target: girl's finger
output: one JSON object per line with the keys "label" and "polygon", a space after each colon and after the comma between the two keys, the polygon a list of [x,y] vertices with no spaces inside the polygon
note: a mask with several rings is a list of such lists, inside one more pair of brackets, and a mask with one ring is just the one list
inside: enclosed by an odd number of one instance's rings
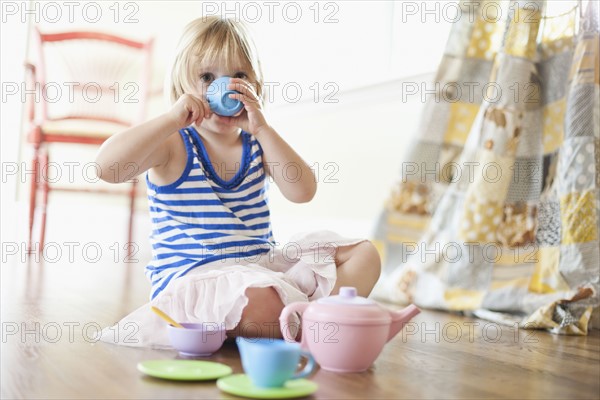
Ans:
{"label": "girl's finger", "polygon": [[236,83],[231,86],[233,86],[233,90],[235,90],[239,92],[248,96],[254,97],[258,97],[255,92],[253,87],[247,84],[240,83]]}
{"label": "girl's finger", "polygon": [[254,87],[247,82],[238,78],[233,78],[229,86],[229,89],[235,90],[243,94],[249,95],[251,97],[258,99],[258,95],[257,95],[255,90]]}
{"label": "girl's finger", "polygon": [[230,94],[229,97],[233,99],[236,99],[242,102],[246,108],[247,107],[249,106],[252,108],[258,108],[258,101],[254,99],[248,97],[242,94]]}
{"label": "girl's finger", "polygon": [[210,109],[206,103],[199,98],[195,98],[193,99],[194,107],[195,111],[196,109],[196,116],[192,121],[198,125],[201,123],[204,118],[206,118],[208,113],[207,109],[207,107],[209,111]]}
{"label": "girl's finger", "polygon": [[190,123],[196,120],[197,116],[197,111],[193,104],[189,104],[185,107],[188,113],[188,115],[186,119],[186,123]]}
{"label": "girl's finger", "polygon": [[201,105],[203,109],[204,113],[204,118],[208,118],[212,113],[210,106],[207,101],[203,99],[201,102]]}
{"label": "girl's finger", "polygon": [[240,101],[244,104],[244,108],[248,109],[248,107],[252,108],[254,105],[249,100],[247,97],[241,94],[236,94],[230,94],[229,97]]}
{"label": "girl's finger", "polygon": [[201,102],[202,101],[196,100],[193,104],[193,109],[194,111],[190,122],[192,122],[198,125],[200,124],[204,116],[204,108]]}
{"label": "girl's finger", "polygon": [[247,81],[243,79],[239,78],[232,78],[229,83],[230,85],[237,84],[248,85],[246,86],[252,87],[250,83]]}
{"label": "girl's finger", "polygon": [[192,100],[195,106],[201,114],[205,114],[204,112],[205,108],[203,100],[201,98],[193,97]]}
{"label": "girl's finger", "polygon": [[186,126],[188,126],[196,122],[196,116],[192,113],[191,113],[186,122]]}

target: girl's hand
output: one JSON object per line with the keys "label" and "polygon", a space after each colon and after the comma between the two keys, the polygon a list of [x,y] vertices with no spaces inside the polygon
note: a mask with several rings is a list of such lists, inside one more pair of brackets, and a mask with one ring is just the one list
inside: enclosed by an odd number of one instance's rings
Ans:
{"label": "girl's hand", "polygon": [[212,113],[208,104],[204,99],[201,99],[189,94],[183,94],[176,102],[168,113],[170,117],[177,125],[177,130],[188,126],[194,123],[199,126],[204,118],[208,118]]}
{"label": "girl's hand", "polygon": [[231,82],[228,86],[228,90],[234,90],[240,92],[239,94],[232,94],[228,97],[241,101],[244,105],[244,110],[237,116],[228,118],[228,123],[234,126],[237,126],[244,130],[254,135],[258,133],[263,128],[268,126],[262,110],[262,103],[253,86],[248,82],[239,78],[232,78]]}

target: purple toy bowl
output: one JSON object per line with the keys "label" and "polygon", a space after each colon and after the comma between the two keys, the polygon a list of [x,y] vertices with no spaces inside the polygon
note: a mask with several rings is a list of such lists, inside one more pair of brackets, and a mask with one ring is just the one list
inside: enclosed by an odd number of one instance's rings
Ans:
{"label": "purple toy bowl", "polygon": [[169,339],[173,347],[178,350],[181,355],[186,356],[208,356],[220,349],[226,338],[226,332],[224,324],[210,323],[180,323],[185,329],[179,328],[169,325],[167,327]]}

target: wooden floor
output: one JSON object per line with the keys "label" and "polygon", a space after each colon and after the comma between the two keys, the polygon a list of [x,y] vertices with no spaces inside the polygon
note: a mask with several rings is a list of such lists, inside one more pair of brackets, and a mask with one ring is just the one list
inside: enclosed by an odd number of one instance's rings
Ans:
{"label": "wooden floor", "polygon": [[[1,270],[1,290],[2,344],[0,373],[2,398],[211,398],[236,398],[219,391],[214,382],[182,383],[160,380],[144,376],[136,370],[137,362],[150,359],[170,359],[178,357],[175,352],[117,346],[90,340],[98,328],[110,325],[147,300],[148,289],[141,266],[109,263],[89,263],[3,264]],[[424,311],[408,328],[385,347],[384,351],[370,370],[360,374],[339,374],[318,370],[312,378],[320,386],[313,398],[322,399],[483,398],[600,399],[600,337],[597,330],[587,337],[557,336],[538,331],[520,331],[486,322],[440,312]],[[227,344],[210,359],[228,364],[237,372],[242,372],[235,344]]]}

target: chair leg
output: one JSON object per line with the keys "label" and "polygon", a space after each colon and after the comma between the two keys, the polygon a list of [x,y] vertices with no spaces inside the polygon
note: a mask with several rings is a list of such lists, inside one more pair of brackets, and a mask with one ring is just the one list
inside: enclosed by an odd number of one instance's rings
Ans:
{"label": "chair leg", "polygon": [[[45,240],[46,225],[47,207],[49,190],[50,190],[49,184],[49,180],[47,176],[44,178],[43,176],[41,177],[42,181],[41,183],[42,187],[42,212],[41,219],[40,242],[40,252],[43,252]],[[40,171],[48,170],[49,157],[48,150],[44,149],[42,152],[41,157]]]}
{"label": "chair leg", "polygon": [[32,161],[33,175],[30,187],[29,212],[29,223],[28,242],[27,253],[30,254],[33,252],[32,249],[33,230],[35,217],[37,194],[39,175],[39,147],[35,145]]}
{"label": "chair leg", "polygon": [[129,197],[130,195],[130,208],[128,230],[128,237],[126,246],[127,248],[127,260],[131,261],[130,257],[132,256],[132,251],[134,247],[133,240],[133,227],[135,208],[135,203],[137,182],[137,178],[133,178],[132,180],[130,192]]}

